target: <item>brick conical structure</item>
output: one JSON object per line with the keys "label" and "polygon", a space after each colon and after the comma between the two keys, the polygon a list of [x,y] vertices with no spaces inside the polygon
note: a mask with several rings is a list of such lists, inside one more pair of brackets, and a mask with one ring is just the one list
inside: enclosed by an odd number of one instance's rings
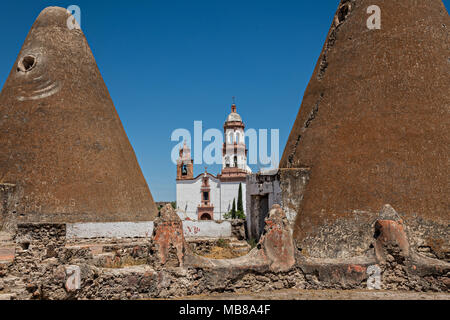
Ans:
{"label": "brick conical structure", "polygon": [[0,95],[0,183],[15,185],[15,195],[9,197],[9,203],[3,203],[3,215],[21,222],[104,222],[153,220],[157,210],[134,153],[82,30],[69,28],[67,21],[71,16],[65,8],[49,7],[41,13],[32,27]]}
{"label": "brick conical structure", "polygon": [[[362,218],[355,210],[377,212],[386,203],[390,203],[412,225],[423,224],[422,237],[414,230],[419,242],[425,237],[436,239],[442,236],[437,231],[449,224],[450,194],[449,174],[450,133],[450,18],[441,0],[344,0],[340,3],[318,62],[304,96],[302,104],[281,160],[281,168],[310,168],[310,178],[296,218],[294,235],[299,242],[313,244],[312,238],[323,236],[325,228],[329,228],[328,243],[346,243],[352,235],[358,233],[358,224]],[[381,10],[381,29],[370,30],[367,26],[368,8],[376,4]],[[347,231],[341,233],[332,226],[347,225]],[[373,221],[365,219],[364,224]]]}

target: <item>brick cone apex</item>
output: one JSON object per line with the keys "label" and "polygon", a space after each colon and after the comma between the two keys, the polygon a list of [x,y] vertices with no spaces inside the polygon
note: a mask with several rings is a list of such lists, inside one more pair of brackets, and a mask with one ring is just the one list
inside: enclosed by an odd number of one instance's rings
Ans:
{"label": "brick cone apex", "polygon": [[51,7],[42,11],[30,31],[0,95],[0,183],[16,183],[15,202],[6,209],[13,212],[19,222],[85,222],[138,221],[152,220],[156,215],[157,210],[134,153],[82,30],[68,28],[67,21],[70,15],[66,9]]}
{"label": "brick cone apex", "polygon": [[[312,78],[305,92],[302,104],[289,138],[280,164],[280,168],[311,168],[311,174],[304,198],[299,206],[294,235],[298,241],[317,234],[318,229],[326,223],[332,223],[341,218],[353,219],[355,210],[377,212],[385,203],[389,203],[406,218],[414,219],[415,214],[428,222],[447,226],[449,219],[449,169],[450,123],[449,119],[450,93],[449,29],[450,18],[441,0],[412,1],[408,0],[345,0],[340,3]],[[377,5],[381,10],[381,30],[369,30],[366,23],[370,15],[366,10],[372,5]]]}

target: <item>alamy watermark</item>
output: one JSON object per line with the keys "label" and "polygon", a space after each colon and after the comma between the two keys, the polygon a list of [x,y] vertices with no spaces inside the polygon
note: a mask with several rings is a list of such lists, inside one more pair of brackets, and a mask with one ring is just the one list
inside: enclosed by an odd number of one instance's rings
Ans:
{"label": "alamy watermark", "polygon": [[81,28],[81,10],[79,6],[75,5],[72,5],[67,8],[67,11],[71,14],[67,20],[67,26],[69,29],[70,30],[78,29],[79,31]]}
{"label": "alamy watermark", "polygon": [[[171,160],[175,165],[179,156],[179,150],[186,144],[193,148],[192,158],[195,164],[202,165],[223,164],[224,157],[237,154],[245,157],[245,148],[237,148],[236,146],[245,144],[248,150],[247,159],[247,163],[251,165],[261,165],[268,168],[277,168],[279,163],[280,154],[279,137],[279,129],[270,129],[270,156],[269,153],[269,129],[248,129],[244,132],[230,130],[224,133],[218,129],[212,128],[203,132],[203,125],[202,121],[194,121],[194,130],[192,136],[189,130],[182,128],[174,130],[171,135],[171,141],[178,142],[173,148],[171,154]],[[224,142],[227,142],[224,151]],[[204,142],[208,143],[204,148]],[[225,141],[224,134],[227,137]]]}
{"label": "alamy watermark", "polygon": [[367,280],[367,289],[372,290],[381,290],[381,268],[377,265],[372,265],[367,268],[368,279]]}
{"label": "alamy watermark", "polygon": [[372,5],[367,8],[367,13],[371,15],[370,16],[367,20],[367,28],[371,30],[377,30],[381,29],[381,10],[379,6],[375,5]]}
{"label": "alamy watermark", "polygon": [[[370,16],[367,20],[366,24],[368,29],[373,30],[377,30],[381,29],[381,10],[379,6],[375,5],[372,5],[367,8],[367,14],[370,14]],[[66,9],[71,15],[67,20],[67,26],[70,30],[77,29],[81,29],[81,10],[79,6],[75,5],[71,5]]]}

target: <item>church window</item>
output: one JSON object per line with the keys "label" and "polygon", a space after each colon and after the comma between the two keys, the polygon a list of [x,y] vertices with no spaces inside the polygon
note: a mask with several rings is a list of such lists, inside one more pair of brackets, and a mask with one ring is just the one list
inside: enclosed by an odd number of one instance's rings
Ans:
{"label": "church window", "polygon": [[185,176],[188,174],[187,169],[187,165],[182,165],[182,175]]}
{"label": "church window", "polygon": [[209,192],[203,192],[203,200],[205,201],[209,201]]}
{"label": "church window", "polygon": [[237,167],[238,167],[238,159],[236,155],[234,158],[234,166]]}

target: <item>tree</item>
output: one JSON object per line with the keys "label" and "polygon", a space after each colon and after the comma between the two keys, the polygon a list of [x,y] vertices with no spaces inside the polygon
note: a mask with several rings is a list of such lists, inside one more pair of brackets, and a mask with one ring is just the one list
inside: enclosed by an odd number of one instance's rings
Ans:
{"label": "tree", "polygon": [[242,189],[242,185],[241,182],[239,186],[238,197],[237,208],[237,212],[239,215],[240,216],[244,215],[243,200]]}
{"label": "tree", "polygon": [[231,213],[231,218],[234,219],[236,218],[236,203],[235,199],[233,199],[233,203]]}

